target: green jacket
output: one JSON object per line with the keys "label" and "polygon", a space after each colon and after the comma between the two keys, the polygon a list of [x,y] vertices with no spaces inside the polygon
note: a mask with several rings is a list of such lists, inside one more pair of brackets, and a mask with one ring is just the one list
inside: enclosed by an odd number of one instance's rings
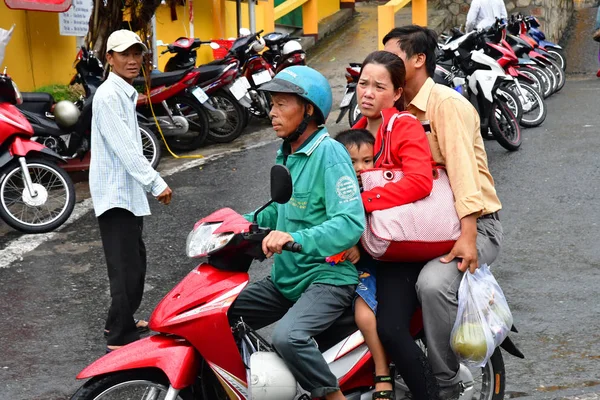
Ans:
{"label": "green jacket", "polygon": [[[337,286],[358,284],[357,271],[352,263],[345,261],[333,266],[326,262],[324,258],[340,253],[356,244],[365,228],[365,218],[357,180],[349,155],[343,146],[330,137],[325,127],[313,134],[295,153],[288,156],[286,165],[291,173],[293,185],[293,195],[289,202],[283,205],[274,203],[258,215],[258,225],[290,233],[294,240],[304,246],[301,253],[284,252],[275,255],[271,275],[273,283],[284,296],[292,301],[296,301],[311,283],[323,283]],[[284,159],[282,148],[277,153],[276,163],[283,164]],[[245,216],[248,220],[252,220],[254,212]]]}

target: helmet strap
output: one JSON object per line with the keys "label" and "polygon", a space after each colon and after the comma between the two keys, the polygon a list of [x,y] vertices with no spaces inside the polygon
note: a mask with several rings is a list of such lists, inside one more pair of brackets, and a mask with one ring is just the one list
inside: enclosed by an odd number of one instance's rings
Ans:
{"label": "helmet strap", "polygon": [[290,144],[298,140],[299,138],[306,130],[310,121],[313,119],[313,116],[309,115],[306,111],[307,106],[305,105],[304,117],[302,121],[293,133],[287,137],[283,139],[285,143],[290,143]]}

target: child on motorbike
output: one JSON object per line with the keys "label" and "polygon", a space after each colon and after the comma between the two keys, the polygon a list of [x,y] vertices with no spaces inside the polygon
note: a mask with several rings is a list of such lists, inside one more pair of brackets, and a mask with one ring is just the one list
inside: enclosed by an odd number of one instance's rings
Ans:
{"label": "child on motorbike", "polygon": [[[404,112],[403,88],[405,83],[405,67],[403,61],[393,53],[378,51],[367,56],[363,63],[357,87],[358,105],[363,117],[353,128],[354,144],[349,139],[350,134],[341,134],[337,139],[345,145],[350,153],[357,175],[362,171],[364,161],[370,161],[369,167],[381,167],[383,153],[389,154],[394,167],[403,170],[404,178],[397,182],[391,182],[382,187],[377,187],[361,193],[365,212],[369,213],[411,203],[430,194],[433,183],[431,154],[424,130],[419,121]],[[372,354],[375,365],[375,392],[372,399],[394,399],[393,378],[390,373],[386,355],[387,351],[410,390],[413,399],[431,400],[437,398],[437,386],[425,357],[414,341],[409,330],[411,318],[418,304],[415,286],[416,280],[422,265],[373,260],[367,253],[362,255],[355,246],[347,251],[346,258],[355,264],[361,273],[361,283],[357,289],[357,298],[355,302],[355,320]],[[374,138],[371,147],[372,160],[362,158],[364,149],[356,132],[360,129]],[[384,142],[389,144],[390,148],[384,150]],[[386,135],[391,135],[388,140],[383,140]],[[379,278],[375,280],[375,270]]]}

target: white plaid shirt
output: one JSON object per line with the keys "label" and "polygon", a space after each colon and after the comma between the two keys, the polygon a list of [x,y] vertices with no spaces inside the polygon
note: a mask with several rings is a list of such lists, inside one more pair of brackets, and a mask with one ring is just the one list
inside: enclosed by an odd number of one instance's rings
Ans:
{"label": "white plaid shirt", "polygon": [[91,138],[91,161],[89,173],[89,184],[96,217],[113,208],[122,208],[131,211],[135,216],[151,215],[146,192],[150,192],[156,197],[167,188],[167,184],[153,168],[143,154],[136,113],[136,105],[138,94],[133,87],[114,73],[110,73],[109,77],[98,89],[93,99],[93,108]]}

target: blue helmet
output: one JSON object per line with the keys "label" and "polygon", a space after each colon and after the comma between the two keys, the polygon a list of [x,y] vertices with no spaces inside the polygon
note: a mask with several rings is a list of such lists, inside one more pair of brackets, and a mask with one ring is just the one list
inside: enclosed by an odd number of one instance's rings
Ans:
{"label": "blue helmet", "polygon": [[290,93],[298,95],[312,104],[320,114],[317,122],[320,124],[325,122],[331,110],[332,104],[332,92],[328,81],[321,73],[307,66],[291,66],[281,71],[270,81],[260,86],[259,90],[277,93]]}

